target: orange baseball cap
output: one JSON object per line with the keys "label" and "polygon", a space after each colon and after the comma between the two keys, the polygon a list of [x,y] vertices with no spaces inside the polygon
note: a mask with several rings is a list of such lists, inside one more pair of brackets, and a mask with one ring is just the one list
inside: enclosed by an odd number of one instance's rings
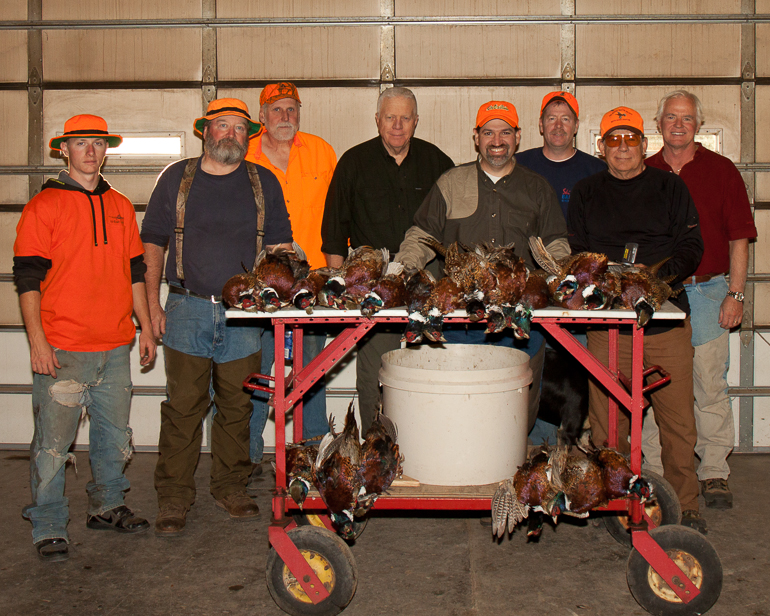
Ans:
{"label": "orange baseball cap", "polygon": [[99,138],[104,138],[107,142],[109,147],[118,147],[122,142],[122,137],[118,135],[113,135],[109,133],[106,121],[102,118],[98,116],[86,114],[80,114],[69,119],[65,122],[64,129],[64,133],[60,136],[52,138],[49,143],[49,147],[54,150],[61,150],[61,143],[70,138],[80,137]]}
{"label": "orange baseball cap", "polygon": [[503,101],[490,101],[481,105],[477,113],[475,127],[479,128],[491,120],[498,119],[502,120],[509,124],[512,128],[518,128],[519,118],[515,106],[511,103]]}
{"label": "orange baseball cap", "polygon": [[643,136],[644,132],[643,117],[636,111],[627,107],[622,106],[611,110],[604,115],[600,124],[600,132],[603,139],[610,131],[620,128],[628,129]]}
{"label": "orange baseball cap", "polygon": [[260,95],[260,107],[267,103],[271,103],[284,98],[291,98],[297,101],[301,106],[301,101],[299,97],[297,88],[292,82],[280,82],[278,83],[269,84],[264,87]]}
{"label": "orange baseball cap", "polygon": [[223,98],[217,99],[209,103],[206,114],[202,117],[195,120],[194,125],[194,130],[195,134],[202,137],[203,129],[206,122],[222,116],[231,115],[244,118],[248,121],[249,127],[249,137],[261,131],[262,125],[259,123],[253,122],[249,113],[248,106],[243,101],[233,98]]}
{"label": "orange baseball cap", "polygon": [[577,100],[571,93],[564,91],[556,91],[548,94],[544,97],[541,106],[540,114],[542,116],[545,109],[551,102],[557,101],[561,101],[568,105],[575,115],[577,119],[579,116],[579,106]]}

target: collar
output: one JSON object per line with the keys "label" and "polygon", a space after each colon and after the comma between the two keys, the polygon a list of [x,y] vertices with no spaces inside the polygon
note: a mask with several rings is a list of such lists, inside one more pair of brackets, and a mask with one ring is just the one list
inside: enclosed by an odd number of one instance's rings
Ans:
{"label": "collar", "polygon": [[[255,143],[254,156],[258,159],[262,157],[262,139],[266,131],[263,131],[258,135],[253,138],[253,140]],[[302,147],[305,145],[300,138],[301,132],[297,131],[294,138],[292,143],[293,147]]]}
{"label": "collar", "polygon": [[[489,182],[494,184],[481,166],[481,156],[477,155],[476,163],[477,171],[480,177]],[[514,156],[513,160],[514,164],[513,168],[511,172],[499,178],[498,182],[507,182],[517,170],[518,166]]]}

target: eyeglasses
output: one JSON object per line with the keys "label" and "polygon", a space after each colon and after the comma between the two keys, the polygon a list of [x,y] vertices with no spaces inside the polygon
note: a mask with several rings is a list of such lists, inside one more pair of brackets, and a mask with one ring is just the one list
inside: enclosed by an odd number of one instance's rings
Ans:
{"label": "eyeglasses", "polygon": [[626,145],[630,147],[638,146],[642,142],[642,137],[634,132],[630,134],[618,134],[606,136],[604,140],[605,145],[612,148],[620,146],[622,141],[625,141]]}

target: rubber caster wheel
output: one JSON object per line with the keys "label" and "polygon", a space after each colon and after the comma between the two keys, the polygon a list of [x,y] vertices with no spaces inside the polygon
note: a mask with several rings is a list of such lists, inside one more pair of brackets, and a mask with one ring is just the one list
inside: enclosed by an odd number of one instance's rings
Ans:
{"label": "rubber caster wheel", "polygon": [[357,585],[357,574],[354,559],[349,547],[340,537],[330,531],[313,526],[300,526],[288,531],[288,535],[330,594],[328,598],[317,604],[313,603],[296,578],[273,548],[269,552],[266,567],[267,586],[274,601],[283,611],[294,616],[333,616],[340,613],[351,601],[355,593]]}
{"label": "rubber caster wheel", "polygon": [[[645,511],[657,528],[666,525],[679,525],[681,521],[681,510],[677,495],[669,482],[661,476],[656,473],[648,471],[643,471],[641,476],[652,485],[655,500],[645,503]],[[611,513],[604,516],[604,524],[610,535],[618,542],[628,547],[632,547],[631,535],[628,526],[630,517],[620,514],[616,515]]]}
{"label": "rubber caster wheel", "polygon": [[[294,513],[293,518],[297,526],[313,526],[321,528],[328,528],[317,514],[301,512],[303,513]],[[365,529],[368,523],[368,517],[363,517],[359,518],[355,517],[353,521],[354,535],[350,541],[354,541],[358,539]]]}
{"label": "rubber caster wheel", "polygon": [[720,559],[716,551],[705,537],[693,529],[681,526],[663,526],[650,531],[650,535],[668,555],[686,574],[701,593],[688,603],[684,603],[671,589],[667,583],[658,575],[636,549],[630,553],[627,568],[627,580],[630,591],[641,607],[655,616],[695,616],[705,613],[714,605],[720,596],[723,579],[723,573]]}

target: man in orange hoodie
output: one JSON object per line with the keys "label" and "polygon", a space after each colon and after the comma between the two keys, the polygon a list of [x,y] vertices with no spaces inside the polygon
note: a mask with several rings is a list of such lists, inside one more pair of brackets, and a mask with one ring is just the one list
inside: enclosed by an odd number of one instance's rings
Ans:
{"label": "man in orange hoodie", "polygon": [[34,433],[30,457],[32,502],[22,514],[33,523],[33,542],[41,560],[51,562],[66,560],[69,556],[67,526],[69,519],[68,499],[64,495],[66,462],[75,458],[70,450],[83,411],[90,416],[89,449],[93,479],[87,485],[88,499],[87,528],[133,533],[147,531],[150,525],[124,505],[123,494],[130,486],[123,472],[132,452],[131,431],[128,425],[131,391],[129,348],[137,332],[131,317],[134,312],[140,324],[139,348],[142,366],[154,361],[156,350],[145,287],[143,253],[132,202],[112,188],[99,173],[109,147],[120,145],[122,137],[110,134],[102,117],[80,114],[66,121],[64,135],[51,139],[50,149],[60,150],[69,162],[68,169],[44,184],[43,190],[26,205],[17,228],[13,269],[29,343],[33,382]]}

